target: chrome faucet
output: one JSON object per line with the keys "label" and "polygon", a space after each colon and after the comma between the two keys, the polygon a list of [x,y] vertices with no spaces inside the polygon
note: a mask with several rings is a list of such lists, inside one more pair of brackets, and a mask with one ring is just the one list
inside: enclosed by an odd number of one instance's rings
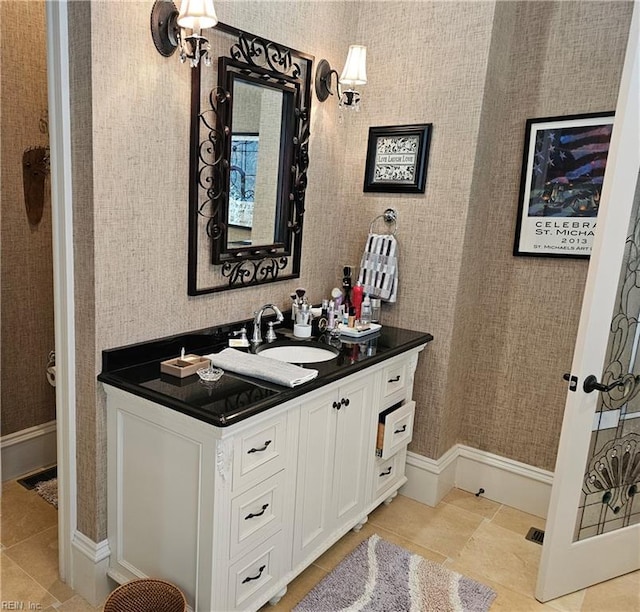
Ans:
{"label": "chrome faucet", "polygon": [[[259,310],[254,312],[253,331],[251,343],[255,345],[262,343],[261,321],[264,311],[270,309],[276,314],[278,324],[284,320],[284,316],[278,307],[273,304],[264,304]],[[273,329],[273,324],[270,323],[266,338],[267,341],[270,342],[276,339],[275,333]]]}

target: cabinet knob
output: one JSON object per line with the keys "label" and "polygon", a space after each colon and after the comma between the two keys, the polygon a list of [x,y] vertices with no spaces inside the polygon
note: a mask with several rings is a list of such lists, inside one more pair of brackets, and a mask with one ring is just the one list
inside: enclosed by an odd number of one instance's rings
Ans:
{"label": "cabinet knob", "polygon": [[342,398],[341,400],[341,404],[345,406],[349,406],[350,400],[348,399]]}
{"label": "cabinet knob", "polygon": [[333,408],[337,410],[340,410],[341,408],[341,403],[333,401]]}
{"label": "cabinet knob", "polygon": [[247,454],[253,454],[251,453],[261,452],[265,451],[271,443],[272,442],[271,440],[267,440],[266,442],[265,440],[264,446],[260,448],[251,448],[248,452],[247,450]]}

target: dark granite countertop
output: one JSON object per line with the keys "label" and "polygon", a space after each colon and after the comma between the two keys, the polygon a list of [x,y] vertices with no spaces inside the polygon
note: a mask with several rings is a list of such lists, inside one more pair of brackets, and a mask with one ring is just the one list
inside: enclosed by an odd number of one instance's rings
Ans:
{"label": "dark granite countertop", "polygon": [[[291,388],[227,372],[217,382],[202,382],[196,374],[182,379],[161,373],[160,362],[178,356],[184,346],[186,353],[202,355],[220,351],[227,346],[229,333],[242,327],[243,322],[103,351],[103,368],[97,380],[216,426],[225,427],[392,357],[427,343],[433,339],[432,334],[384,326],[380,332],[356,339],[341,337],[337,343],[340,353],[336,358],[329,361],[303,365],[319,371],[318,377],[307,383]],[[332,339],[326,334],[314,340],[327,343]],[[287,338],[289,333],[284,329],[278,332],[278,338]],[[251,323],[245,322],[247,329],[251,329]]]}

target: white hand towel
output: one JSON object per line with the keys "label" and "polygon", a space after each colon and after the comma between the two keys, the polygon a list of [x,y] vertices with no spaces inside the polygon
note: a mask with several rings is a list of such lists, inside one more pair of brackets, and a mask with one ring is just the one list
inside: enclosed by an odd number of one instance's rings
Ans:
{"label": "white hand towel", "polygon": [[369,234],[362,257],[359,280],[362,284],[365,293],[388,302],[395,302],[397,297],[398,277],[398,244],[395,236],[388,234]]}
{"label": "white hand towel", "polygon": [[214,366],[236,373],[264,380],[288,387],[294,387],[314,379],[318,374],[317,370],[308,369],[274,359],[240,351],[232,348],[227,348],[218,353],[211,354],[206,356]]}

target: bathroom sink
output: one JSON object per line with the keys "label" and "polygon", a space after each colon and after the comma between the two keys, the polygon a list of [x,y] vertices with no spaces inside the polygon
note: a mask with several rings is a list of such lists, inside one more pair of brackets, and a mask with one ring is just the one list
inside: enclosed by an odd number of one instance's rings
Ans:
{"label": "bathroom sink", "polygon": [[337,348],[327,345],[321,345],[317,343],[303,342],[265,344],[258,347],[255,352],[262,356],[272,358],[280,361],[297,364],[302,363],[315,363],[327,361],[335,358],[339,353]]}

